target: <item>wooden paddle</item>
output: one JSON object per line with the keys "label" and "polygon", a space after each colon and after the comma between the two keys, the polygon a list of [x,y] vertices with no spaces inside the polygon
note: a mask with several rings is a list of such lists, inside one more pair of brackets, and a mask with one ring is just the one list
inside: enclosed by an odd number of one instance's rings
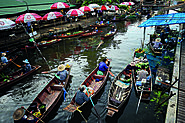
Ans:
{"label": "wooden paddle", "polygon": [[138,103],[137,109],[136,110],[136,114],[137,114],[139,107],[142,96],[143,90],[143,86],[141,92],[140,97]]}
{"label": "wooden paddle", "polygon": [[46,123],[44,121],[37,117],[32,114],[32,113],[22,106],[20,107],[25,110],[29,113],[36,118],[38,118],[38,121],[40,121],[44,123]]}
{"label": "wooden paddle", "polygon": [[43,74],[55,73],[59,71],[42,71],[44,72],[40,72]]}
{"label": "wooden paddle", "polygon": [[21,66],[17,64],[11,60],[11,62],[15,64],[17,67],[21,67]]}

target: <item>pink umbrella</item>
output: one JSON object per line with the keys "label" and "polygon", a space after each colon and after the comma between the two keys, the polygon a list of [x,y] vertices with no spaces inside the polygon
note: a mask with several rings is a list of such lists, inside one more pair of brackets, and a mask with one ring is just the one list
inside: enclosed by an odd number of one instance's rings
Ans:
{"label": "pink umbrella", "polygon": [[52,4],[50,8],[53,9],[58,9],[65,8],[69,8],[71,7],[67,4],[62,2],[56,2],[58,3],[54,3],[53,6]]}
{"label": "pink umbrella", "polygon": [[51,12],[47,13],[46,15],[44,15],[42,19],[45,20],[50,20],[55,19],[60,17],[64,17],[63,16],[60,12]]}
{"label": "pink umbrella", "polygon": [[93,11],[95,10],[91,7],[87,6],[82,6],[84,7],[80,7],[79,10],[81,10],[83,12],[88,12]]}
{"label": "pink umbrella", "polygon": [[0,30],[8,29],[14,27],[16,25],[15,22],[9,19],[0,19]]}
{"label": "pink umbrella", "polygon": [[83,12],[77,9],[71,9],[65,14],[69,17],[70,16],[83,16],[85,14]]}
{"label": "pink umbrella", "polygon": [[119,5],[129,5],[127,6],[131,5],[134,5],[136,3],[132,2],[123,2]]}
{"label": "pink umbrella", "polygon": [[18,23],[25,23],[35,21],[42,20],[42,17],[39,15],[35,13],[27,13],[22,15],[21,15],[17,18],[15,22]]}
{"label": "pink umbrella", "polygon": [[110,8],[106,5],[102,5],[100,9],[103,10],[110,10]]}
{"label": "pink umbrella", "polygon": [[110,10],[115,11],[120,9],[117,7],[117,6],[111,5],[109,6]]}

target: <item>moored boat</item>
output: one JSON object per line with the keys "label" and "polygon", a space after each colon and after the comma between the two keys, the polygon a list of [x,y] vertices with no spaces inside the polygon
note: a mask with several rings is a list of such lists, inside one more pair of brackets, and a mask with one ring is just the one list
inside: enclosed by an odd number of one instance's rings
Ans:
{"label": "moored boat", "polygon": [[116,28],[114,32],[109,31],[107,34],[106,34],[102,36],[101,37],[102,40],[109,38],[113,36],[117,33],[117,29]]}
{"label": "moored boat", "polygon": [[133,83],[132,82],[132,75],[131,73],[132,72],[128,73],[126,68],[118,74],[113,81],[109,90],[108,99],[107,107],[106,107],[108,110],[107,115],[111,117],[117,112],[119,112],[120,108],[124,105],[129,98],[131,93]]}
{"label": "moored boat", "polygon": [[71,33],[67,34],[63,34],[60,36],[57,37],[60,38],[67,38],[79,36],[82,34],[89,32],[89,30],[85,30],[87,31],[82,31],[74,32],[72,35]]}
{"label": "moored boat", "polygon": [[90,25],[90,27],[106,27],[112,24],[110,23],[108,24],[100,24]]}
{"label": "moored boat", "polygon": [[32,69],[28,72],[22,75],[21,74],[22,69],[19,70],[13,73],[8,75],[2,76],[2,78],[0,78],[0,91],[3,92],[3,90],[6,90],[10,87],[24,78],[28,76],[40,68],[42,66],[37,66],[39,65],[35,66],[32,66]]}
{"label": "moored boat", "polygon": [[[107,70],[105,74],[104,72],[104,75],[97,75],[97,72],[99,68],[99,66],[97,66],[89,75],[84,81],[85,82],[82,82],[80,86],[86,86],[87,88],[91,88],[93,92],[93,94],[91,96],[92,101],[94,97],[95,98],[97,94],[101,91],[105,84],[107,80],[109,73]],[[76,109],[78,109],[82,110],[84,106],[85,108],[89,101],[91,100],[86,101],[81,105],[76,104],[75,99],[77,92],[76,92],[69,105],[64,108],[64,110],[66,110],[70,112],[74,112],[78,110]],[[108,67],[110,67],[110,62],[109,60]]]}
{"label": "moored boat", "polygon": [[96,35],[102,32],[103,31],[98,30],[98,32],[94,31],[89,33],[82,34],[81,33],[80,38],[91,36],[92,36]]}
{"label": "moored boat", "polygon": [[32,49],[36,48],[37,45],[37,47],[41,47],[48,46],[61,41],[63,39],[54,39],[47,41],[43,41],[36,43],[36,46],[34,44],[34,46],[30,46],[26,45],[23,49],[22,47],[21,50],[28,49]]}
{"label": "moored boat", "polygon": [[[134,72],[134,77],[133,81],[136,93],[139,97],[139,95],[141,96],[141,100],[144,100],[149,101],[150,99],[150,95],[152,91],[152,80],[151,76],[152,77],[150,68],[149,63],[145,55],[141,55],[145,53],[144,52],[140,51],[142,52],[135,52],[134,55],[134,62],[136,62],[136,67],[137,67],[139,68],[135,71]],[[144,70],[148,72],[147,76],[148,77],[141,80],[138,80],[138,76],[137,72],[140,71],[142,66],[144,66],[146,70]]]}
{"label": "moored boat", "polygon": [[[46,85],[36,97],[30,105],[26,110],[24,114],[22,119],[19,120],[24,122],[30,121],[34,121],[34,119],[36,123],[40,122],[40,123],[44,122],[48,122],[49,116],[52,112],[57,110],[56,106],[60,105],[61,101],[65,98],[65,95],[70,76],[71,66],[69,66],[64,69],[68,71],[68,74],[64,82],[60,81],[56,76]],[[32,114],[28,113],[31,112],[32,112]]]}

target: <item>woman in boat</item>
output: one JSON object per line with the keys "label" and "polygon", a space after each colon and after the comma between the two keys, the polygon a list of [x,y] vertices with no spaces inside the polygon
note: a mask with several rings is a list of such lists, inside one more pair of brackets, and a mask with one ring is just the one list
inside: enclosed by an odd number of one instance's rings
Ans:
{"label": "woman in boat", "polygon": [[104,58],[102,62],[99,63],[99,71],[103,72],[104,74],[108,69],[107,63],[108,59]]}
{"label": "woman in boat", "polygon": [[157,37],[159,38],[155,38],[157,39],[151,43],[155,44],[153,46],[154,49],[157,49],[161,47],[162,45],[161,41],[160,43],[161,39],[162,38]]}
{"label": "woman in boat", "polygon": [[21,75],[22,75],[28,72],[32,69],[30,64],[28,60],[29,59],[24,59],[26,60],[23,60],[24,65],[22,66],[22,70]]}
{"label": "woman in boat", "polygon": [[6,65],[9,61],[7,58],[6,56],[5,58],[6,54],[7,53],[2,53],[2,55],[1,59],[2,65]]}
{"label": "woman in boat", "polygon": [[[85,87],[81,86],[79,89],[79,90],[76,95],[75,100],[75,101],[78,105],[82,105],[84,102],[89,100],[89,97],[83,92],[85,89]],[[89,94],[89,96],[90,96],[90,95]]]}
{"label": "woman in boat", "polygon": [[141,81],[142,79],[146,79],[148,74],[148,72],[146,70],[144,64],[142,67],[141,65],[141,70],[137,72],[138,76],[138,79],[137,80]]}
{"label": "woman in boat", "polygon": [[64,83],[62,84],[66,84],[64,82],[67,76],[68,72],[69,71],[65,70],[65,65],[62,64],[58,66],[58,69],[57,76],[59,76],[60,80]]}

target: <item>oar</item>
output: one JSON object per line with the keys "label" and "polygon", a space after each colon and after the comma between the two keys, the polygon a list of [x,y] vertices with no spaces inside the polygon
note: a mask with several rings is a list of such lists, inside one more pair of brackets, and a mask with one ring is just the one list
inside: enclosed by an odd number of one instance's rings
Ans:
{"label": "oar", "polygon": [[21,66],[17,64],[11,60],[11,62],[15,64],[17,67],[21,67]]}
{"label": "oar", "polygon": [[105,43],[102,41],[101,41],[97,47],[96,50],[101,46],[101,44]]}
{"label": "oar", "polygon": [[136,109],[136,114],[137,114],[140,103],[142,96],[143,90],[143,86],[141,92],[140,97],[138,102],[137,111]]}
{"label": "oar", "polygon": [[44,123],[46,123],[44,121],[39,118],[35,116],[29,111],[24,107],[22,105],[21,108],[25,110],[33,116],[39,119],[37,120],[40,121]]}
{"label": "oar", "polygon": [[42,73],[42,74],[55,73],[58,71],[44,71],[40,73]]}
{"label": "oar", "polygon": [[[98,118],[100,121],[101,123],[101,119],[100,116],[97,111],[93,102],[91,98],[91,96],[89,96],[91,102],[96,113],[98,117]],[[89,93],[86,86],[85,86],[88,96],[89,94]]]}

